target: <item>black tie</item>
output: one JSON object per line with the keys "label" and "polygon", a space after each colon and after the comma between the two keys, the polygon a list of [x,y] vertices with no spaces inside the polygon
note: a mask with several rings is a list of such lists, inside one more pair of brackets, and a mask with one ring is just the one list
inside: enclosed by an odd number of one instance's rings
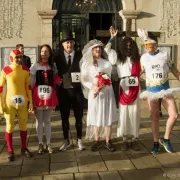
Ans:
{"label": "black tie", "polygon": [[68,58],[68,70],[71,66],[71,55],[69,55]]}

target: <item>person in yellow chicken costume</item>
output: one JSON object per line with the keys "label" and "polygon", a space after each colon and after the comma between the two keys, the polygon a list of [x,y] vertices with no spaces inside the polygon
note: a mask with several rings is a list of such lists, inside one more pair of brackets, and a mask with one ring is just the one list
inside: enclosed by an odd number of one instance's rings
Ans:
{"label": "person in yellow chicken costume", "polygon": [[[16,114],[18,114],[19,119],[19,123],[21,142],[22,145],[21,150],[21,154],[27,157],[31,157],[32,155],[27,148],[26,144],[27,136],[27,128],[28,110],[28,108],[31,112],[33,107],[32,102],[32,95],[30,83],[29,72],[27,67],[22,65],[21,64],[22,53],[18,50],[13,50],[10,54],[10,59],[11,63],[10,65],[3,68],[1,72],[0,81],[0,113],[3,113],[6,120],[6,129],[5,136],[7,144],[9,156],[8,155],[8,160],[10,161],[14,161],[14,155],[13,144],[12,135],[14,128],[14,119]],[[3,88],[6,83],[6,89],[5,98],[2,98],[2,96]]]}

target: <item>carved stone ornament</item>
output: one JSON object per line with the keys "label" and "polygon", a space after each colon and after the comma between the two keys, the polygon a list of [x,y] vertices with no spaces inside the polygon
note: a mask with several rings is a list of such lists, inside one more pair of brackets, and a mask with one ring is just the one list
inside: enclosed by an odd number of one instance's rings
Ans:
{"label": "carved stone ornament", "polygon": [[175,36],[179,34],[180,34],[180,0],[161,0],[160,3],[160,30],[165,31],[167,37]]}
{"label": "carved stone ornament", "polygon": [[0,16],[0,39],[7,38],[11,39],[12,38],[19,37],[17,38],[22,38],[23,20],[23,14],[24,16],[23,9],[23,1],[25,0],[0,0],[0,7],[1,11]]}

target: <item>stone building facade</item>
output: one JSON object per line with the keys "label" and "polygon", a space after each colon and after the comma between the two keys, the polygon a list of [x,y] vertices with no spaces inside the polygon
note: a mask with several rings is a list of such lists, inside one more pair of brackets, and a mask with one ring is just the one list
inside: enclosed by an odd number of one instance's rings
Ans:
{"label": "stone building facade", "polygon": [[[9,52],[17,43],[21,43],[25,45],[26,49],[26,53],[31,57],[33,61],[37,61],[38,48],[40,45],[46,43],[52,45],[53,32],[52,27],[52,20],[56,14],[60,10],[52,8],[56,0],[7,0],[0,0],[0,8],[2,9],[0,17],[0,55],[1,59],[0,68],[8,63],[8,58]],[[179,11],[180,7],[180,3],[179,0],[118,0],[122,7],[116,12],[117,16],[122,20],[123,24],[123,30],[129,29],[130,30],[135,30],[138,28],[144,28],[150,31],[162,32],[161,33],[159,40],[160,45],[171,53],[172,57],[176,63],[178,69],[180,70],[180,15]],[[171,86],[179,86],[179,82],[172,76],[170,74],[171,82]],[[110,0],[97,0],[103,3],[106,1],[107,5]],[[141,49],[141,43],[138,38],[135,38],[138,43]]]}

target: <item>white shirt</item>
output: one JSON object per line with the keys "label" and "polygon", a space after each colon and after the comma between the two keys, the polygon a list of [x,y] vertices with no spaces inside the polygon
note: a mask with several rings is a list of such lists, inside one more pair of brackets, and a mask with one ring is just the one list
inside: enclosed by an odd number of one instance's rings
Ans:
{"label": "white shirt", "polygon": [[169,68],[173,67],[174,64],[173,61],[171,61],[169,56],[167,52],[161,51],[159,51],[159,53],[155,55],[151,55],[147,53],[143,54],[141,57],[141,65],[142,69],[145,69],[146,75],[146,83],[147,87],[152,87],[161,86],[167,82],[168,82],[168,74]]}
{"label": "white shirt", "polygon": [[68,53],[64,51],[64,53],[66,60],[66,61],[68,65],[69,56],[70,54],[71,58],[71,64],[72,64],[74,57],[75,51],[73,49],[72,53],[68,54]]}
{"label": "white shirt", "polygon": [[126,77],[127,76],[131,76],[132,66],[132,65],[130,57],[127,57],[125,63],[124,64],[122,63],[117,63],[117,71],[119,78]]}

